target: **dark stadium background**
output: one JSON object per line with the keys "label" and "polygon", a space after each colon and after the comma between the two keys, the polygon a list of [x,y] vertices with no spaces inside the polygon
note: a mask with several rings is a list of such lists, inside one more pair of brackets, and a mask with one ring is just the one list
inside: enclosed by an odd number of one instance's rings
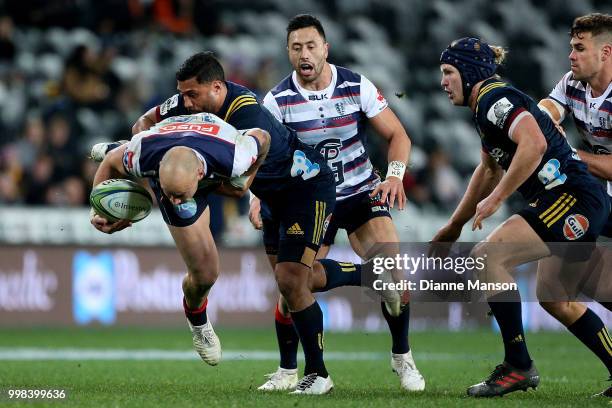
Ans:
{"label": "dark stadium background", "polygon": [[[129,230],[107,237],[89,226],[87,199],[96,165],[86,157],[92,143],[129,138],[131,126],[141,113],[175,93],[174,71],[185,58],[199,50],[213,50],[221,58],[228,79],[252,88],[261,97],[290,71],[285,48],[285,27],[289,17],[306,11],[322,19],[331,49],[329,61],[363,73],[379,87],[404,124],[413,142],[411,166],[404,181],[410,204],[406,211],[393,213],[402,240],[427,242],[445,221],[462,194],[472,170],[479,158],[479,141],[469,121],[469,111],[452,107],[439,86],[438,54],[453,39],[471,34],[510,49],[509,59],[501,74],[537,99],[545,96],[568,68],[568,28],[575,16],[594,11],[610,12],[610,2],[591,0],[577,2],[516,0],[510,1],[397,1],[349,0],[288,2],[283,0],[233,1],[108,0],[20,1],[0,0],[0,282],[0,326],[77,325],[182,325],[179,284],[182,265],[157,211]],[[248,203],[218,197],[212,201],[212,228],[222,255],[222,276],[212,295],[219,325],[270,327],[275,294],[274,282],[263,257],[259,234],[251,228],[246,215]],[[328,328],[339,330],[384,330],[384,323],[376,307],[370,311],[357,291],[347,289],[323,295]],[[483,305],[414,305],[413,330],[437,328],[456,330],[490,324]],[[534,329],[560,329],[534,302],[525,304],[527,328]],[[479,241],[518,204],[513,200],[485,224],[486,230],[462,235],[463,241]],[[385,172],[385,148],[375,136],[370,138],[369,150],[377,167]],[[238,289],[241,283],[248,286],[251,278],[262,282],[262,292]],[[340,237],[338,251],[346,251],[346,237]],[[121,297],[135,289],[133,303]],[[527,279],[521,285],[532,291],[534,281]],[[230,281],[236,283],[235,298],[227,287]],[[570,137],[575,134],[572,123],[566,123]]]}

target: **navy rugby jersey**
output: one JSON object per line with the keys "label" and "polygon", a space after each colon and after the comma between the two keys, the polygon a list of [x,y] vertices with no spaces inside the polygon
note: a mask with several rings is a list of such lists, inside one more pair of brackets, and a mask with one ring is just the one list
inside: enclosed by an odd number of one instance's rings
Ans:
{"label": "navy rugby jersey", "polygon": [[[271,139],[270,148],[266,159],[259,169],[252,190],[257,195],[255,190],[264,191],[275,191],[286,185],[298,182],[299,177],[291,177],[291,170],[294,160],[294,153],[296,149],[303,151],[310,163],[320,163],[318,171],[322,174],[331,172],[320,155],[315,154],[314,150],[299,142],[295,133],[276,120],[274,116],[257,101],[255,94],[247,88],[226,80],[227,94],[221,109],[215,114],[235,128],[241,130],[260,128],[269,132]],[[158,120],[167,118],[172,116],[189,114],[183,103],[183,98],[180,94],[176,94],[157,107],[156,111]],[[268,179],[268,183],[260,183],[264,179]]]}
{"label": "navy rugby jersey", "polygon": [[144,177],[157,178],[160,162],[167,151],[176,146],[190,147],[204,165],[205,176],[198,187],[215,186],[219,183],[241,175],[248,170],[257,157],[258,151],[257,143],[253,137],[244,135],[233,127],[211,113],[198,114],[172,117],[162,121],[148,130],[141,132],[134,136],[128,144],[123,157],[123,165],[128,173],[137,177]]}
{"label": "navy rugby jersey", "polygon": [[547,142],[547,149],[537,169],[517,190],[528,200],[544,190],[549,190],[560,185],[584,187],[598,182],[588,172],[586,166],[578,157],[565,138],[556,128],[550,117],[541,111],[534,100],[514,87],[495,78],[491,78],[483,82],[478,94],[477,104],[473,119],[481,139],[483,150],[493,157],[504,170],[508,170],[517,148],[517,144],[511,140],[514,129],[524,115],[531,114],[537,122]]}

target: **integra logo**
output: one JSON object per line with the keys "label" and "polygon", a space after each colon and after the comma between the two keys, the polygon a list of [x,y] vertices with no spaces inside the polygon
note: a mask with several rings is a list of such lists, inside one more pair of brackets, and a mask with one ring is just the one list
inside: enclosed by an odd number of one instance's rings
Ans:
{"label": "integra logo", "polygon": [[309,95],[308,99],[311,101],[317,101],[329,99],[326,93],[318,95]]}

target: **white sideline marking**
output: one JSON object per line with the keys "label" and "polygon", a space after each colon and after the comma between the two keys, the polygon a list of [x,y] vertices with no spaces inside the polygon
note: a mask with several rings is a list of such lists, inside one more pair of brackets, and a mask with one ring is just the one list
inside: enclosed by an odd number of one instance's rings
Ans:
{"label": "white sideline marking", "polygon": [[[138,349],[134,350],[120,349],[81,349],[71,348],[55,349],[33,348],[0,348],[0,361],[57,360],[201,360],[194,350],[185,350]],[[251,350],[224,350],[222,359],[238,361],[243,360],[278,360],[279,354],[275,351]],[[326,360],[376,360],[388,357],[387,353],[357,352],[328,352],[324,354]]]}
{"label": "white sideline marking", "polygon": [[[25,361],[48,360],[100,360],[104,361],[121,360],[199,360],[200,358],[193,350],[129,349],[89,349],[67,348],[56,349],[40,348],[12,348],[0,347],[0,361]],[[259,361],[270,360],[274,361],[279,359],[278,351],[250,350],[224,350],[222,359],[226,361],[239,361],[244,360]],[[325,360],[346,361],[371,361],[380,360],[385,361],[390,358],[389,352],[325,352]],[[473,359],[477,356],[473,354],[431,353],[419,353],[415,351],[415,360],[420,361],[440,361]],[[303,359],[301,352],[297,358]]]}

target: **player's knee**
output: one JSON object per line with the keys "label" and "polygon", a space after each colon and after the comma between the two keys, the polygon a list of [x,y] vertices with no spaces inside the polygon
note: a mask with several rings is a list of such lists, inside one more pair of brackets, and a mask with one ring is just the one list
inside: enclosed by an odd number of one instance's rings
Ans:
{"label": "player's knee", "polygon": [[191,282],[193,286],[205,288],[210,288],[216,281],[218,277],[219,273],[218,268],[209,266],[209,267],[190,268],[189,273]]}
{"label": "player's knee", "polygon": [[293,293],[297,288],[297,284],[296,279],[288,274],[284,273],[276,273],[275,276],[276,280],[279,290],[283,296],[283,297],[287,298],[291,298]]}
{"label": "player's knee", "polygon": [[570,312],[569,306],[569,302],[542,301],[538,302],[542,307],[545,310],[551,315],[556,318],[564,317],[566,315]]}
{"label": "player's knee", "polygon": [[278,265],[275,269],[275,276],[278,286],[279,290],[283,296],[287,299],[291,299],[293,295],[301,290],[303,290],[302,285],[302,279],[300,279],[300,271],[293,267],[288,263],[283,263],[282,265]]}

